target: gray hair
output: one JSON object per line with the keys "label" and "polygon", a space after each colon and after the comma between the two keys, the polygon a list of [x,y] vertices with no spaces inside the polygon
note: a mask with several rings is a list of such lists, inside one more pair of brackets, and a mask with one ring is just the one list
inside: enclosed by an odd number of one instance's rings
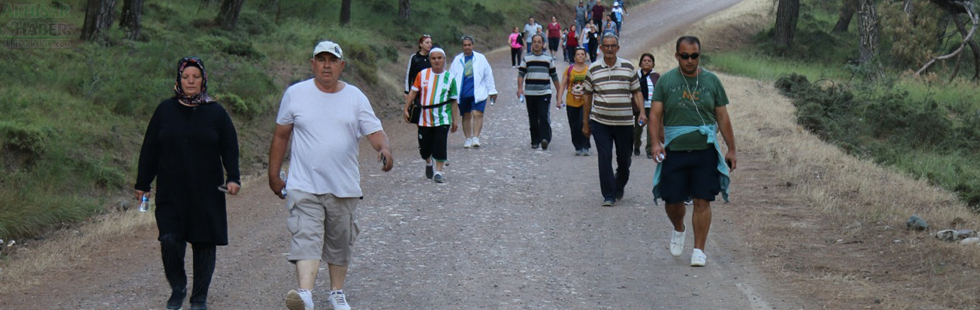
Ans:
{"label": "gray hair", "polygon": [[602,36],[600,41],[603,41],[608,38],[611,38],[616,40],[616,43],[618,46],[619,38],[617,35],[611,33],[607,33]]}
{"label": "gray hair", "polygon": [[463,35],[461,39],[461,41],[467,41],[467,40],[474,44],[475,44],[475,41],[473,37],[469,35]]}

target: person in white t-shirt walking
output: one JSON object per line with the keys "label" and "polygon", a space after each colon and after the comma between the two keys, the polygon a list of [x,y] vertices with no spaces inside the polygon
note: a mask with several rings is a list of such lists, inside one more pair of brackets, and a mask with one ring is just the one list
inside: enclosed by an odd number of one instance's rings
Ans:
{"label": "person in white t-shirt walking", "polygon": [[[358,164],[358,142],[363,135],[377,151],[384,172],[391,171],[394,162],[387,137],[366,96],[356,87],[339,80],[345,65],[342,48],[332,41],[322,41],[315,47],[311,64],[314,77],[291,86],[285,91],[280,106],[269,154],[269,187],[281,199],[286,199],[290,214],[286,225],[292,235],[288,260],[296,266],[299,288],[288,292],[284,301],[289,310],[314,310],[312,293],[322,259],[327,262],[330,281],[329,302],[334,310],[350,310],[343,288],[352,252],[352,245],[359,231],[355,211],[362,194]],[[279,175],[287,148],[291,140],[292,146],[288,185]]]}

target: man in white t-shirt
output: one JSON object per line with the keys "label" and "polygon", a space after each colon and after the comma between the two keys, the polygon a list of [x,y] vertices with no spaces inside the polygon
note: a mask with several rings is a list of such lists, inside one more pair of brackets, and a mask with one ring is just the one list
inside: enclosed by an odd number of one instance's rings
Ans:
{"label": "man in white t-shirt", "polygon": [[[286,199],[290,214],[286,225],[292,236],[288,260],[296,265],[299,288],[288,292],[284,301],[289,310],[310,310],[314,308],[312,294],[321,261],[327,261],[330,280],[330,305],[337,310],[350,309],[342,289],[345,279],[354,241],[358,233],[355,211],[359,200],[362,196],[358,163],[358,143],[361,137],[366,137],[379,155],[383,171],[390,171],[394,162],[387,137],[367,98],[358,88],[339,80],[345,65],[342,49],[335,42],[323,41],[315,47],[311,64],[314,78],[291,85],[284,93],[278,114],[273,140],[270,148],[268,177],[270,189],[281,199]],[[278,175],[291,137],[292,145],[288,184]]]}

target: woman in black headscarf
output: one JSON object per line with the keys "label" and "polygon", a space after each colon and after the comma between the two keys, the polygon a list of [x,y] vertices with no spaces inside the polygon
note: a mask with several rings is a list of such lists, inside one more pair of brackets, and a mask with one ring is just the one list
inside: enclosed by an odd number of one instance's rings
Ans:
{"label": "woman in black headscarf", "polygon": [[194,280],[190,301],[192,310],[207,309],[206,300],[215,264],[216,246],[228,244],[227,223],[224,191],[235,196],[240,189],[239,154],[237,135],[231,119],[222,106],[212,100],[207,93],[207,76],[203,62],[195,56],[179,60],[174,90],[175,96],[159,104],[148,125],[140,153],[135,195],[139,199],[149,194],[151,182],[156,178],[155,212],[165,274],[173,292],[165,309],[180,309],[187,294],[187,278],[184,268],[184,259],[187,242],[192,243]]}

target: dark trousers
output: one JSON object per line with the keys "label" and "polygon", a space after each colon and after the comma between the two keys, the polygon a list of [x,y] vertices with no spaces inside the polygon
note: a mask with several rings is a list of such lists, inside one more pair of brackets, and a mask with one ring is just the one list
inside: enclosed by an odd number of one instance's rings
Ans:
{"label": "dark trousers", "polygon": [[[186,294],[187,277],[185,272],[184,263],[187,242],[173,234],[168,234],[160,237],[162,258],[166,277],[175,294]],[[193,303],[202,304],[206,302],[209,288],[214,270],[216,258],[216,245],[212,243],[192,243],[193,257],[193,275],[194,281],[190,301]]]}
{"label": "dark trousers", "polygon": [[589,149],[591,148],[591,144],[588,138],[582,133],[583,121],[583,107],[574,107],[566,106],[566,112],[569,124],[569,129],[571,133],[571,139],[575,150]]}
{"label": "dark trousers", "polygon": [[[601,192],[604,199],[612,199],[616,198],[617,194],[623,191],[629,179],[631,162],[631,153],[633,141],[633,130],[632,126],[609,126],[593,121],[589,121],[590,129],[596,144]],[[613,149],[615,145],[617,168],[614,174],[612,164]]]}
{"label": "dark trousers", "polygon": [[531,139],[531,145],[540,144],[542,140],[552,141],[552,132],[550,124],[550,114],[551,100],[552,94],[539,96],[531,95],[525,95],[528,114]]}
{"label": "dark trousers", "polygon": [[511,54],[512,66],[516,66],[520,64],[522,58],[521,52],[522,48],[511,48]]}
{"label": "dark trousers", "polygon": [[[652,151],[652,143],[659,143],[659,139],[651,139],[648,129],[644,130],[648,124],[645,123],[641,126],[638,122],[639,118],[634,116],[634,144],[633,146],[634,150],[639,150],[642,145],[642,134],[646,131],[647,143],[645,148],[646,154],[650,154]],[[645,115],[649,115],[650,108],[645,108]]]}
{"label": "dark trousers", "polygon": [[588,44],[588,54],[591,61],[591,62],[595,62],[597,57],[598,42],[594,42],[597,40],[591,40]]}

